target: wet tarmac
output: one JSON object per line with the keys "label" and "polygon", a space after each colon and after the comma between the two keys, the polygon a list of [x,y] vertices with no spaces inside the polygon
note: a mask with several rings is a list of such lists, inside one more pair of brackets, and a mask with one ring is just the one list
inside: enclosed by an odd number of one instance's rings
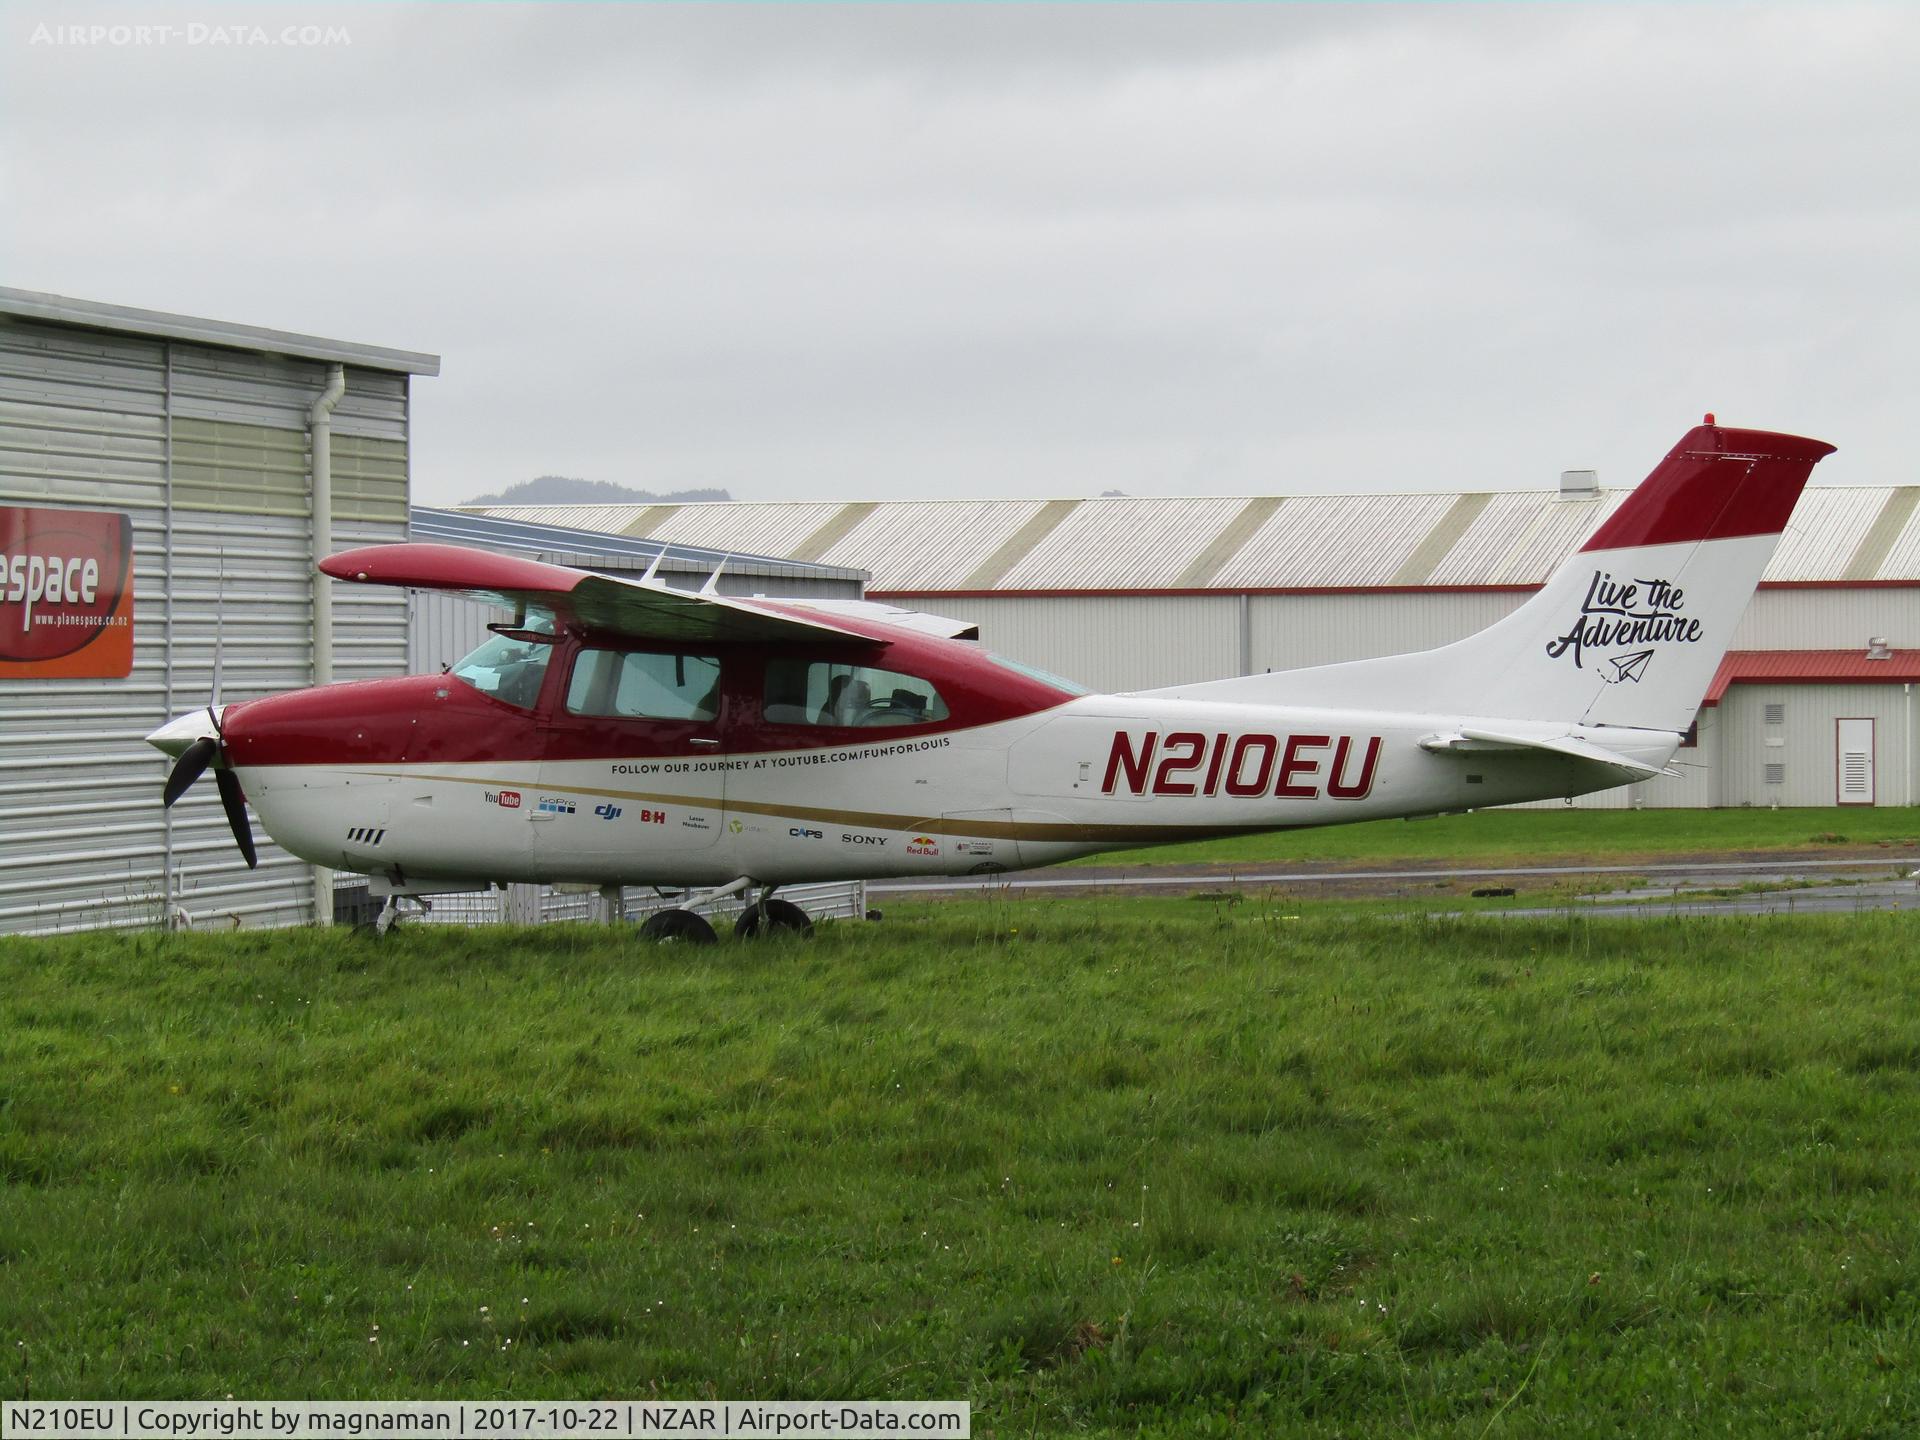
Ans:
{"label": "wet tarmac", "polygon": [[[986,893],[1021,895],[1128,892],[1170,894],[1303,889],[1316,898],[1436,897],[1449,891],[1466,901],[1475,891],[1497,895],[1552,886],[1560,890],[1549,903],[1533,906],[1474,905],[1451,913],[1539,919],[1575,915],[1648,919],[1684,916],[1860,913],[1920,908],[1920,852],[1904,845],[1843,854],[1688,855],[1535,866],[1450,867],[1420,862],[1393,868],[1353,869],[1322,861],[1284,870],[1184,865],[1067,868],[972,878],[896,879],[868,884],[870,897],[950,897]],[[1573,893],[1586,878],[1611,885],[1589,894]]]}

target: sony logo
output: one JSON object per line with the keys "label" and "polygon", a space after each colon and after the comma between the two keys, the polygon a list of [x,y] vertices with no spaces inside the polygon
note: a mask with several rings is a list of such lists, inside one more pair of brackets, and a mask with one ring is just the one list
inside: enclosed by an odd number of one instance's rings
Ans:
{"label": "sony logo", "polygon": [[860,845],[886,846],[888,842],[887,837],[862,834],[843,833],[841,837],[842,843]]}
{"label": "sony logo", "polygon": [[1356,770],[1351,756],[1357,742],[1352,736],[1245,734],[1174,732],[1161,739],[1158,731],[1148,731],[1137,740],[1127,732],[1115,733],[1102,784],[1103,794],[1122,790],[1134,795],[1317,798],[1322,794],[1321,775],[1325,774],[1324,792],[1328,798],[1351,800],[1365,798],[1373,788],[1382,741],[1378,736],[1366,737],[1364,754]]}

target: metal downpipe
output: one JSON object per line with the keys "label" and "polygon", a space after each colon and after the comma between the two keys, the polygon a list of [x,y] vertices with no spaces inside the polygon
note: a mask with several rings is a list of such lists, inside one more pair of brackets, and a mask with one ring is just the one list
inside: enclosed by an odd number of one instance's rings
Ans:
{"label": "metal downpipe", "polygon": [[[344,366],[337,363],[330,366],[326,387],[310,407],[309,416],[312,469],[312,684],[330,684],[333,678],[333,633],[331,607],[330,578],[319,571],[319,562],[332,552],[331,413],[346,390]],[[333,870],[315,865],[313,873],[315,923],[328,926],[333,920]]]}

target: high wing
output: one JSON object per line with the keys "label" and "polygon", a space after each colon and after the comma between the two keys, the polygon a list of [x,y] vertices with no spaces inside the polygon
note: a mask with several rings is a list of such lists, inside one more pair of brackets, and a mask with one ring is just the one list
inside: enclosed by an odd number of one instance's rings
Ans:
{"label": "high wing", "polygon": [[848,640],[872,643],[872,637],[766,602],[673,588],[655,580],[613,577],[539,561],[444,544],[409,542],[364,547],[335,554],[320,562],[320,571],[338,580],[450,592],[520,611],[528,605],[544,607],[582,627],[640,638],[673,642]]}
{"label": "high wing", "polygon": [[782,601],[784,605],[858,621],[863,620],[938,638],[977,641],[981,638],[977,623],[903,608],[878,601],[806,597]]}

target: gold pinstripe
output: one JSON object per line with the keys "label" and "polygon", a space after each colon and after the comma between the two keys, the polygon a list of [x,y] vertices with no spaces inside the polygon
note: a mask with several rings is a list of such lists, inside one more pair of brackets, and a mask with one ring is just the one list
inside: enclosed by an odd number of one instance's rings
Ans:
{"label": "gold pinstripe", "polygon": [[956,837],[1066,842],[1173,841],[1256,833],[1301,827],[1261,825],[1227,826],[1093,824],[1070,822],[956,820],[936,815],[909,815],[703,797],[592,786],[570,785],[492,778],[382,771],[353,771],[369,777],[502,788],[529,788],[548,793],[606,797],[644,803],[710,809],[790,820],[808,820],[865,829],[911,831]]}

